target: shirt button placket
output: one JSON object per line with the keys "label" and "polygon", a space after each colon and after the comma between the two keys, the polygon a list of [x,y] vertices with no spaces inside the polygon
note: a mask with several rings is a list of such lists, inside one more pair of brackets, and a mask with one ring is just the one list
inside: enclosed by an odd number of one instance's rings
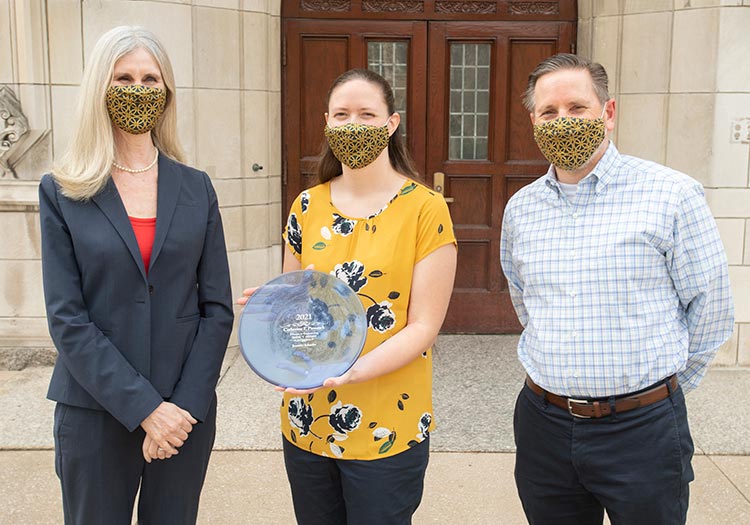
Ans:
{"label": "shirt button placket", "polygon": [[[580,243],[578,238],[581,231],[579,220],[579,213],[575,207],[571,214],[572,221],[570,221],[572,233],[573,247],[570,251],[570,256],[572,265],[571,270],[572,272],[571,287],[568,294],[570,298],[572,317],[572,326],[569,335],[570,346],[574,349],[577,347],[577,340],[578,334],[577,329],[578,319],[577,317],[578,313],[576,307],[576,290],[572,287],[576,281],[577,272],[579,266],[576,262],[576,256],[579,251]],[[571,376],[577,379],[577,371],[574,365]],[[582,253],[583,257],[585,257],[585,253]]]}

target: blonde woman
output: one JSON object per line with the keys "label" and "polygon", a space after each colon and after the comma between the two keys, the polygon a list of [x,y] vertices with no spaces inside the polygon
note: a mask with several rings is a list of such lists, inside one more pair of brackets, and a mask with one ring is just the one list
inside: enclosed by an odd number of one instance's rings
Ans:
{"label": "blonde woman", "polygon": [[167,55],[154,34],[142,28],[122,26],[105,33],[94,48],[83,77],[74,132],[69,149],[51,175],[45,175],[39,185],[44,287],[49,329],[59,354],[47,396],[57,402],[54,419],[55,467],[61,481],[65,523],[130,524],[136,493],[140,485],[138,523],[194,523],[215,433],[216,402],[215,389],[233,318],[227,256],[216,195],[206,174],[181,164],[183,153],[177,139],[174,75]]}

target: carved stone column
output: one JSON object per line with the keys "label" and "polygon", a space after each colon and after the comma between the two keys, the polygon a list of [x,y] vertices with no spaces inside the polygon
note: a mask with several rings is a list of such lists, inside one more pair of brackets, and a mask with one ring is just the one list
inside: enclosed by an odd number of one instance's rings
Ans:
{"label": "carved stone column", "polygon": [[7,86],[0,86],[0,179],[16,179],[18,178],[10,162],[11,155],[21,139],[29,132],[28,122],[22,110],[20,102],[13,91]]}

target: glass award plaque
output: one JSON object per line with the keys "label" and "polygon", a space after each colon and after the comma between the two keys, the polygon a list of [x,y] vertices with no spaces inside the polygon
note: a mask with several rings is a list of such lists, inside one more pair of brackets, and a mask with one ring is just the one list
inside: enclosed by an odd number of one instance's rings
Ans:
{"label": "glass award plaque", "polygon": [[362,351],[367,333],[367,324],[365,312],[358,296],[346,283],[332,275],[313,270],[301,270],[282,274],[257,289],[250,297],[241,314],[239,329],[239,342],[242,355],[254,372],[267,381],[278,386],[305,389],[321,387],[325,379],[343,374],[351,367]]}

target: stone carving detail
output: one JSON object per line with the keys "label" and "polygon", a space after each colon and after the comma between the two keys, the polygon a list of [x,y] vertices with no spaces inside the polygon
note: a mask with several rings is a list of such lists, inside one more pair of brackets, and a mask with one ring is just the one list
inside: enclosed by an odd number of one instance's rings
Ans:
{"label": "stone carving detail", "polygon": [[300,0],[301,9],[305,11],[317,11],[340,12],[346,12],[350,10],[350,0]]}
{"label": "stone carving detail", "polygon": [[494,0],[490,1],[482,0],[467,0],[463,1],[445,0],[437,0],[435,7],[435,11],[441,13],[455,13],[472,14],[494,14],[497,10],[497,2]]}
{"label": "stone carving detail", "polygon": [[552,3],[548,2],[512,2],[509,7],[510,13],[516,15],[524,15],[535,14],[550,15],[559,14],[559,6],[557,2]]}
{"label": "stone carving detail", "polygon": [[406,13],[411,12],[424,12],[424,0],[362,0],[362,12],[402,12]]}
{"label": "stone carving detail", "polygon": [[29,132],[28,122],[23,112],[19,101],[13,91],[8,86],[0,86],[0,179],[14,179],[18,178],[9,161],[11,153],[15,146],[21,139],[25,135]]}

